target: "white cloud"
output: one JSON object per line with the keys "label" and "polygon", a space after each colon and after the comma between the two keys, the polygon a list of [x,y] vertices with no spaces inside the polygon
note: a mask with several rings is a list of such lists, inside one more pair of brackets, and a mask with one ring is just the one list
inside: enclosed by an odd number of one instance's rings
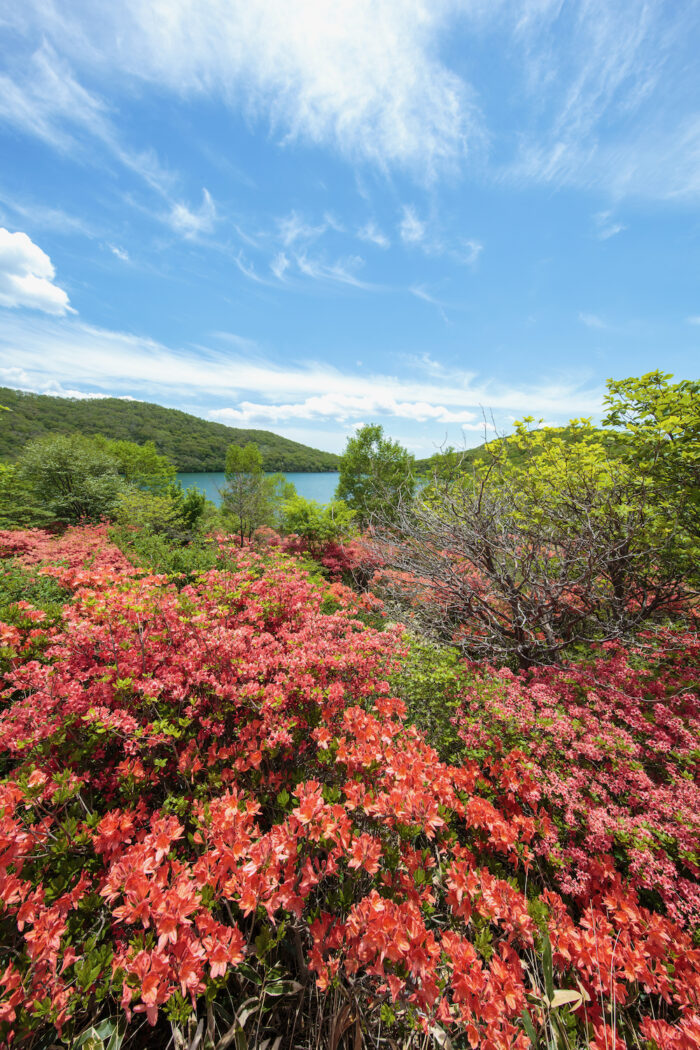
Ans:
{"label": "white cloud", "polygon": [[[385,171],[399,166],[424,179],[461,167],[466,156],[480,174],[521,181],[602,188],[612,195],[635,194],[670,199],[700,196],[700,123],[696,103],[697,4],[668,4],[661,0],[517,0],[296,0],[291,18],[288,0],[171,0],[165,5],[129,0],[113,3],[77,0],[65,5],[46,0],[25,0],[9,7],[5,20],[12,30],[9,71],[0,81],[0,113],[17,127],[65,150],[78,147],[88,156],[86,134],[96,136],[122,162],[163,191],[169,179],[151,152],[129,150],[114,130],[115,119],[97,93],[80,83],[118,85],[131,92],[150,84],[179,98],[213,97],[257,123],[266,123],[282,145],[294,140],[334,148],[352,161],[369,161]],[[501,77],[470,83],[479,68],[462,55],[481,45],[491,50],[498,68],[507,67],[509,88],[504,104]],[[487,129],[484,114],[498,113],[498,125]],[[497,160],[485,163],[490,143]],[[28,49],[45,40],[34,57]]]}
{"label": "white cloud", "polygon": [[292,211],[289,215],[282,219],[278,220],[279,236],[285,247],[290,247],[299,241],[308,242],[315,240],[325,232],[328,225],[326,221],[318,226],[313,226],[302,219],[296,211]]}
{"label": "white cloud", "polygon": [[12,233],[0,226],[0,305],[11,308],[27,307],[58,315],[64,314],[70,309],[68,296],[65,291],[54,284],[55,270],[48,255],[23,232]]}
{"label": "white cloud", "polygon": [[176,231],[181,233],[187,238],[192,238],[202,233],[208,233],[213,230],[216,219],[216,208],[213,200],[208,190],[204,187],[202,197],[202,203],[198,209],[192,209],[180,202],[174,204],[168,218],[168,222]]}
{"label": "white cloud", "polygon": [[374,221],[369,221],[362,227],[358,231],[357,235],[359,239],[374,244],[383,249],[390,247],[390,240],[377,226]]}
{"label": "white cloud", "polygon": [[107,76],[154,82],[180,96],[218,95],[235,108],[244,108],[253,120],[265,115],[280,138],[333,146],[346,156],[385,166],[399,165],[428,176],[455,163],[482,133],[470,86],[438,58],[436,44],[453,5],[451,0],[382,0],[296,1],[292,14],[285,0],[169,0],[167,9],[137,0],[123,0],[118,4],[100,4],[97,18],[93,0],[76,0],[67,11],[36,0],[25,0],[26,11],[16,17],[44,33],[74,62]]}
{"label": "white cloud", "polygon": [[429,257],[446,255],[461,265],[474,266],[485,246],[475,238],[455,238],[429,228],[427,221],[420,218],[413,205],[404,205],[398,229],[402,243],[409,248],[418,247]]}
{"label": "white cloud", "polygon": [[346,231],[344,226],[342,223],[332,212],[326,211],[324,214],[324,222],[327,228],[339,233],[345,233]]}
{"label": "white cloud", "polygon": [[422,286],[414,286],[410,288],[410,293],[421,300],[435,306],[444,322],[448,324],[448,319],[444,309],[446,304],[434,297]]}
{"label": "white cloud", "polygon": [[[509,32],[522,57],[522,120],[518,130],[519,148],[516,157],[503,168],[505,178],[604,191],[614,199],[635,196],[657,199],[692,199],[700,196],[700,120],[697,112],[694,52],[697,48],[698,10],[692,5],[667,5],[661,0],[615,0],[583,0],[567,3],[526,1],[530,17],[511,20]],[[602,234],[602,238],[622,232],[622,223],[611,223]],[[493,8],[484,18],[495,16]]]}
{"label": "white cloud", "polygon": [[284,275],[290,265],[289,259],[284,252],[279,251],[270,264],[270,268],[276,277],[280,280],[284,280]]}
{"label": "white cloud", "polygon": [[[32,134],[54,148],[89,163],[95,162],[94,140],[98,141],[122,164],[141,178],[153,189],[166,196],[172,184],[172,176],[165,172],[151,149],[140,151],[126,147],[110,118],[108,106],[100,97],[80,84],[69,64],[45,41],[38,50],[24,56],[22,62],[16,62],[17,71],[14,78],[6,74],[0,75],[0,119],[12,125],[24,134]],[[40,30],[44,36],[46,12],[41,12],[38,21]]]}
{"label": "white cloud", "polygon": [[232,258],[236,266],[243,275],[256,283],[269,286],[274,286],[274,282],[267,279],[258,274],[253,263],[247,261],[243,253],[240,252]]}
{"label": "white cloud", "polygon": [[425,401],[401,401],[392,396],[379,393],[357,395],[345,394],[330,394],[308,397],[301,401],[292,403],[270,404],[243,401],[235,408],[224,408],[210,412],[211,418],[233,424],[257,422],[276,423],[292,420],[304,420],[333,419],[343,423],[362,417],[393,417],[411,420],[415,422],[458,423],[465,429],[483,429],[483,422],[473,423],[475,413],[467,408],[455,410]]}
{"label": "white cloud", "polygon": [[115,245],[110,244],[108,247],[113,254],[120,260],[124,262],[129,262],[130,258],[129,254],[127,250]]}
{"label": "white cloud", "polygon": [[399,226],[399,233],[402,240],[405,244],[417,244],[425,240],[427,224],[419,219],[413,206],[405,205]]}
{"label": "white cloud", "polygon": [[608,210],[599,212],[593,217],[597,228],[596,236],[601,240],[607,240],[617,235],[625,230],[626,226],[620,222],[614,220],[612,212]]}
{"label": "white cloud", "polygon": [[579,321],[587,327],[600,330],[606,329],[609,326],[599,317],[593,313],[580,312],[578,316]]}
{"label": "white cloud", "polygon": [[346,285],[365,290],[379,290],[380,286],[361,280],[357,275],[357,271],[365,264],[361,256],[351,256],[345,259],[340,259],[332,263],[327,263],[320,259],[310,257],[304,253],[294,257],[299,270],[304,276],[320,281]]}
{"label": "white cloud", "polygon": [[692,316],[687,318],[687,322],[692,325],[700,325],[700,316]]}
{"label": "white cloud", "polygon": [[474,265],[477,261],[483,250],[483,244],[473,239],[463,240],[461,248],[458,250],[462,257],[462,261],[468,265]]}
{"label": "white cloud", "polygon": [[368,407],[384,405],[387,412],[438,423],[481,419],[481,410],[557,418],[597,414],[601,410],[602,389],[591,388],[574,379],[546,380],[520,387],[498,384],[464,370],[439,366],[429,358],[422,367],[420,360],[406,378],[365,370],[360,374],[313,362],[280,364],[264,359],[246,342],[244,352],[237,349],[239,337],[229,335],[226,350],[207,348],[174,349],[139,336],[92,327],[73,319],[40,319],[27,314],[7,312],[0,320],[0,355],[11,358],[36,389],[54,380],[67,388],[122,393],[162,403],[227,400],[232,411],[264,411],[267,418],[306,418],[305,411],[321,419],[324,409],[331,413],[340,407],[348,417],[368,418]]}
{"label": "white cloud", "polygon": [[89,237],[94,236],[94,231],[84,219],[66,212],[61,209],[44,205],[33,200],[21,199],[0,188],[0,202],[13,216],[18,217],[31,229],[36,228],[70,234],[78,233]]}

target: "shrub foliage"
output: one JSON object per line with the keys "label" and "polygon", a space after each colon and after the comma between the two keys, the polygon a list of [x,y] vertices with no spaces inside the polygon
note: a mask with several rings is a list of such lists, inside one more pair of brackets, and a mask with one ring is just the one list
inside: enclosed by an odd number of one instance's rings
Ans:
{"label": "shrub foliage", "polygon": [[319,586],[286,554],[221,541],[219,562],[179,590],[166,577],[132,567],[99,527],[73,529],[57,540],[39,531],[0,534],[0,551],[70,591],[57,619],[27,601],[24,619],[0,624],[7,665],[0,718],[0,944],[0,1040],[21,1045],[200,1046],[385,1046],[528,1047],[697,1046],[700,1035],[700,951],[692,941],[697,914],[697,645],[694,634],[678,635],[674,656],[603,649],[592,665],[532,674],[448,672],[464,754],[453,764],[444,761],[407,717],[398,678],[406,644],[399,627],[367,627],[374,604],[337,583]]}

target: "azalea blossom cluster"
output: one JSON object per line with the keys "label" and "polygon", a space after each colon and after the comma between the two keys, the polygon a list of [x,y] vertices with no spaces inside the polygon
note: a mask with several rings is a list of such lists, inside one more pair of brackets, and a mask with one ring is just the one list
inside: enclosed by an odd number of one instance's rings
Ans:
{"label": "azalea blossom cluster", "polygon": [[[282,536],[269,527],[261,527],[256,530],[253,540],[255,546],[277,549],[293,555],[309,555],[322,566],[331,579],[347,579],[365,589],[379,566],[379,561],[376,555],[371,551],[367,542],[360,537],[346,537],[341,540],[330,540],[314,546],[305,538],[293,533]],[[231,546],[230,538],[222,537],[222,547],[225,549]]]}
{"label": "azalea blossom cluster", "polygon": [[[0,944],[0,1039],[11,1045],[38,1033],[70,1038],[118,1008],[133,1025],[145,1017],[165,1047],[173,1024],[188,1013],[204,1017],[220,995],[244,1001],[246,981],[272,963],[297,981],[301,996],[345,986],[371,1010],[382,1004],[397,1031],[446,1034],[486,1050],[529,1047],[533,1032],[566,1031],[574,1044],[605,1048],[638,1045],[639,1038],[676,1050],[700,1046],[700,954],[691,936],[694,911],[640,897],[645,884],[618,863],[603,830],[583,876],[554,888],[545,869],[558,856],[565,872],[576,848],[558,814],[566,799],[547,793],[535,754],[477,733],[465,698],[465,741],[475,752],[460,765],[446,765],[405,717],[403,700],[392,694],[388,680],[405,646],[400,627],[370,628],[361,620],[363,601],[340,583],[321,588],[285,553],[244,549],[179,590],[165,578],[132,568],[99,530],[77,529],[61,539],[34,532],[0,535],[0,549],[54,576],[71,594],[60,623],[50,625],[37,657],[41,614],[9,626],[2,639],[10,661],[0,716]],[[633,727],[639,747],[661,756],[663,730],[672,749],[689,717],[681,700],[644,745],[642,722]],[[505,677],[492,686],[493,717],[538,685],[554,694],[556,678],[533,684]],[[579,683],[562,681],[568,713]],[[622,666],[609,689],[630,688]],[[673,825],[680,851],[690,849],[690,838]],[[667,801],[653,803],[671,827]],[[683,876],[691,888],[694,873],[684,858]]]}
{"label": "azalea blossom cluster", "polygon": [[519,674],[472,665],[473,679],[456,721],[469,755],[509,754],[508,763],[527,773],[535,786],[533,796],[557,823],[556,839],[540,845],[539,852],[550,862],[558,886],[576,899],[586,901],[600,857],[614,855],[616,864],[645,900],[658,905],[681,925],[696,929],[700,924],[700,756],[697,748],[700,737],[700,639],[696,631],[665,629],[641,635],[636,650],[604,642],[589,661]]}

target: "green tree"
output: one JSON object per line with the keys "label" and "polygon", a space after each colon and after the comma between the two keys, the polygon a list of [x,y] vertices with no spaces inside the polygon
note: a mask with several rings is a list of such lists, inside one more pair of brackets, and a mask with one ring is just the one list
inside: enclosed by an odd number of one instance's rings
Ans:
{"label": "green tree", "polygon": [[306,540],[310,552],[313,557],[328,543],[340,541],[351,529],[354,517],[354,511],[342,500],[334,500],[323,506],[316,501],[296,495],[284,502],[281,526],[285,533],[293,533]]}
{"label": "green tree", "polygon": [[265,475],[262,455],[256,444],[250,443],[243,447],[231,444],[226,455],[226,483],[220,490],[223,514],[233,517],[241,546],[246,539],[250,539],[255,529],[263,525],[276,524],[275,518],[283,500],[294,494],[294,487],[287,482],[283,475]]}
{"label": "green tree", "polygon": [[0,528],[25,527],[40,527],[51,523],[53,516],[50,510],[42,506],[34,494],[30,486],[15,465],[0,464]]}
{"label": "green tree", "polygon": [[[608,412],[604,421],[606,425],[618,428],[619,454],[634,471],[649,504],[668,527],[678,533],[680,526],[696,544],[700,541],[700,382],[686,380],[671,384],[671,374],[655,371],[639,377],[609,382],[605,402]],[[697,548],[689,556],[697,564]]]}
{"label": "green tree", "polygon": [[180,514],[181,502],[170,495],[129,487],[120,495],[113,512],[113,520],[119,528],[127,530],[147,529],[155,533],[162,533],[171,536],[182,530],[183,525]]}
{"label": "green tree", "polygon": [[96,446],[92,440],[76,435],[69,436],[60,435],[36,439],[26,446],[18,461],[18,474],[36,500],[57,522],[74,523],[82,519],[93,520],[111,516],[121,495],[125,489],[125,484],[118,472],[118,463],[114,458]]}
{"label": "green tree", "polygon": [[340,463],[339,481],[336,491],[336,498],[344,500],[355,513],[358,524],[363,528],[374,518],[393,521],[401,505],[411,500],[415,489],[415,461],[413,456],[397,442],[385,436],[381,425],[364,425],[354,437],[349,438]]}
{"label": "green tree", "polygon": [[125,440],[112,440],[96,435],[92,440],[97,448],[101,449],[116,462],[118,471],[128,484],[156,492],[165,492],[175,483],[175,468],[167,457],[159,454],[153,441],[147,441],[143,444]]}
{"label": "green tree", "polygon": [[207,505],[206,495],[194,486],[188,487],[185,491],[178,485],[180,504],[180,515],[186,527],[191,531],[196,530],[200,525],[205,513]]}

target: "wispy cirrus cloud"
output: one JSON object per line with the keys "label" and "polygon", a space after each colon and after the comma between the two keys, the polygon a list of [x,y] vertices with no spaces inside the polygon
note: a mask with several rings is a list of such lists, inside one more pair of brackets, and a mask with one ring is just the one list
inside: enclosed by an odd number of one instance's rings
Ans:
{"label": "wispy cirrus cloud", "polygon": [[284,247],[290,247],[298,243],[308,243],[317,239],[325,233],[330,224],[324,219],[319,225],[313,225],[302,218],[296,211],[292,212],[278,221],[278,235]]}
{"label": "wispy cirrus cloud", "polygon": [[121,261],[126,263],[130,262],[130,256],[127,250],[119,246],[110,244],[108,246],[113,255]]}
{"label": "wispy cirrus cloud", "polygon": [[317,281],[327,282],[349,286],[367,291],[379,290],[380,286],[359,278],[358,273],[364,265],[364,259],[356,255],[328,263],[318,258],[314,258],[303,253],[294,257],[300,273],[307,277]]}
{"label": "wispy cirrus cloud", "polygon": [[447,325],[449,322],[445,310],[446,304],[436,298],[423,286],[416,285],[410,288],[410,293],[415,297],[435,307],[443,320]]}
{"label": "wispy cirrus cloud", "polygon": [[383,249],[389,248],[391,244],[390,240],[386,234],[380,229],[374,221],[370,220],[357,231],[357,237],[361,240],[375,245]]}
{"label": "wispy cirrus cloud", "polygon": [[[15,65],[14,76],[0,73],[0,121],[13,126],[20,132],[33,135],[55,149],[85,164],[98,164],[104,162],[93,146],[97,141],[107,154],[136,176],[169,207],[164,213],[155,209],[150,213],[187,238],[212,230],[216,216],[215,205],[208,191],[204,188],[201,205],[193,207],[176,198],[177,177],[163,166],[152,148],[137,150],[126,143],[115,122],[113,109],[96,92],[88,90],[78,80],[67,60],[45,42],[28,56],[24,66]],[[58,210],[44,207],[37,210],[36,221],[50,227],[89,232],[82,220],[66,216]],[[14,204],[14,210],[22,213],[22,204]]]}
{"label": "wispy cirrus cloud", "polygon": [[461,242],[454,251],[459,260],[469,265],[475,265],[484,249],[484,245],[480,242],[474,239],[466,239]]}
{"label": "wispy cirrus cloud", "polygon": [[42,324],[28,314],[6,314],[0,321],[0,351],[22,345],[22,354],[16,365],[23,370],[24,385],[39,390],[57,382],[66,388],[133,396],[144,400],[200,402],[207,414],[224,419],[283,423],[287,420],[331,420],[340,408],[344,419],[366,419],[374,413],[430,423],[456,423],[481,429],[481,410],[556,418],[594,414],[600,410],[602,391],[575,379],[547,380],[520,387],[493,382],[468,371],[417,358],[410,374],[402,377],[377,371],[360,374],[317,362],[280,363],[267,359],[249,341],[226,332],[208,346],[173,348],[147,338],[88,325],[75,319],[48,319]]}
{"label": "wispy cirrus cloud", "polygon": [[173,175],[162,167],[152,149],[135,150],[125,144],[113,121],[111,109],[97,93],[86,88],[79,82],[69,62],[44,40],[37,49],[13,63],[12,72],[0,74],[0,121],[11,125],[24,134],[31,134],[62,153],[67,153],[85,163],[100,163],[94,148],[95,140],[114,158],[144,181],[150,188],[167,197],[173,185]]}
{"label": "wispy cirrus cloud", "polygon": [[93,4],[77,0],[70,10],[48,7],[40,0],[29,0],[15,22],[29,31],[39,27],[77,65],[104,76],[125,75],[141,83],[150,81],[181,95],[215,94],[258,120],[263,113],[283,141],[298,140],[330,146],[351,159],[409,169],[428,178],[450,166],[481,140],[481,120],[470,85],[438,58],[435,46],[454,5],[440,0],[428,6],[419,0],[384,0],[338,0],[333,5],[299,0],[292,19],[284,0],[262,0],[252,5],[241,0],[169,0],[167,20],[139,0],[100,6],[98,18]]}
{"label": "wispy cirrus cloud", "polygon": [[402,216],[399,223],[398,229],[400,237],[404,244],[411,245],[417,245],[424,242],[427,234],[427,222],[419,218],[414,205],[404,205],[402,211]]}
{"label": "wispy cirrus cloud", "polygon": [[38,229],[67,234],[78,234],[90,237],[96,236],[95,229],[81,216],[69,213],[60,208],[46,205],[38,201],[14,194],[7,190],[0,188],[0,203],[3,211],[14,219],[13,225],[24,225],[31,230]]}
{"label": "wispy cirrus cloud", "polygon": [[597,315],[589,312],[579,312],[578,317],[579,322],[587,327],[592,329],[603,330],[609,327],[606,322]]}
{"label": "wispy cirrus cloud", "polygon": [[[301,142],[334,150],[355,164],[371,164],[386,172],[399,167],[425,182],[468,165],[482,178],[601,189],[614,196],[633,194],[676,199],[700,195],[700,131],[693,45],[700,22],[697,4],[668,5],[662,0],[519,0],[432,0],[338,0],[333,4],[299,0],[292,19],[283,0],[169,0],[167,19],[153,5],[134,0],[109,5],[86,0],[60,5],[41,0],[25,0],[7,15],[14,45],[25,39],[25,51],[0,83],[4,118],[60,149],[85,147],[86,133],[102,141],[120,161],[161,187],[168,177],[150,151],[129,150],[115,132],[112,112],[87,83],[124,85],[125,92],[149,84],[180,98],[214,97],[255,123],[265,122],[279,143]],[[450,46],[458,32],[470,43],[486,39],[497,61],[507,61],[512,91],[506,106],[501,95],[494,101],[492,83]]]}
{"label": "wispy cirrus cloud", "polygon": [[214,228],[217,216],[216,206],[208,190],[204,187],[201,205],[197,208],[192,208],[181,202],[174,204],[166,220],[173,229],[182,234],[187,238],[192,238],[202,233],[210,233]]}
{"label": "wispy cirrus cloud", "polygon": [[291,264],[286,252],[280,251],[274,257],[270,264],[270,268],[277,279],[281,281],[284,280],[285,275]]}
{"label": "wispy cirrus cloud", "polygon": [[607,240],[617,235],[627,228],[622,222],[615,220],[612,210],[599,211],[594,217],[596,229],[596,235],[599,240]]}

